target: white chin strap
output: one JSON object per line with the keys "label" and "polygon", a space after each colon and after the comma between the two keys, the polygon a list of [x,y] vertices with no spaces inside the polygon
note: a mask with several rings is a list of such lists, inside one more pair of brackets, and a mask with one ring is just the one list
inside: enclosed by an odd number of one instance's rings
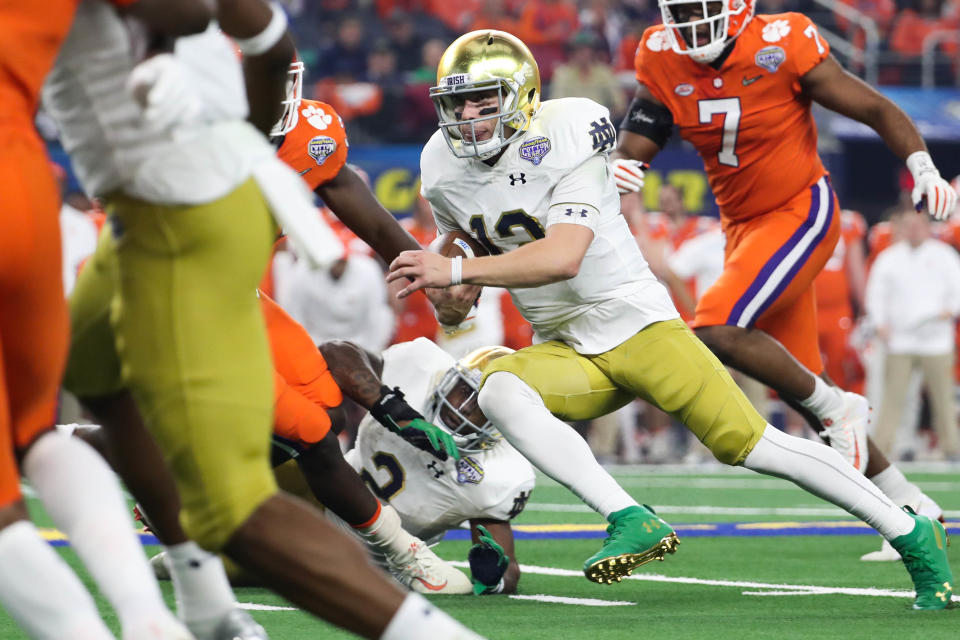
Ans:
{"label": "white chin strap", "polygon": [[[498,136],[493,136],[488,140],[477,142],[475,147],[478,153],[477,157],[482,160],[488,159],[496,155],[502,149],[501,145],[503,141],[502,137]],[[468,146],[473,147],[472,143]],[[491,150],[485,150],[489,148]]]}

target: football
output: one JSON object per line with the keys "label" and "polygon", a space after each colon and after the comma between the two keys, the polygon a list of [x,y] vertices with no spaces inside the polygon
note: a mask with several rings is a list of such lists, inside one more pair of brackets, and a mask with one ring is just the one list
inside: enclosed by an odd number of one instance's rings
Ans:
{"label": "football", "polygon": [[461,230],[439,234],[435,240],[428,246],[430,251],[449,257],[462,256],[466,258],[489,255],[489,253],[480,243],[467,233]]}

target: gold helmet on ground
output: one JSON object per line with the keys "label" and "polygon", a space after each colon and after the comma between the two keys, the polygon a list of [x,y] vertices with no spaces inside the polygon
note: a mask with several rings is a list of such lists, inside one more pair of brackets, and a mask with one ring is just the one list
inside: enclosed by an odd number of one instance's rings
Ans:
{"label": "gold helmet on ground", "polygon": [[460,451],[467,454],[479,452],[496,444],[503,437],[478,406],[479,387],[486,367],[495,359],[514,353],[513,349],[501,346],[489,346],[476,349],[462,358],[446,372],[435,387],[424,412],[427,420],[451,433]]}
{"label": "gold helmet on ground", "polygon": [[[434,102],[439,116],[439,125],[450,148],[457,157],[490,157],[523,133],[529,125],[540,103],[541,85],[538,65],[526,45],[516,37],[506,32],[486,29],[470,32],[460,37],[449,46],[438,64],[437,86],[430,89],[430,96]],[[460,120],[457,113],[461,112],[464,94],[496,90],[499,98],[498,112],[467,120]],[[460,130],[461,125],[473,126],[478,122],[497,118],[496,128],[491,139],[477,142],[475,135],[465,141]],[[503,134],[506,126],[514,130],[508,137]]]}

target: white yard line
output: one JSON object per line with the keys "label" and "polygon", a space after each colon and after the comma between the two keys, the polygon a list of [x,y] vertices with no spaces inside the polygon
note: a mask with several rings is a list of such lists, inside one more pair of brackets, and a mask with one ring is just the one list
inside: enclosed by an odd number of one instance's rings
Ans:
{"label": "white yard line", "polygon": [[237,605],[241,609],[257,611],[297,611],[300,609],[293,607],[268,605],[255,603],[242,603],[242,602]]}
{"label": "white yard line", "polygon": [[[771,583],[744,581],[716,580],[654,574],[635,574],[625,579],[638,581],[749,589],[762,589],[777,592],[781,595],[786,595],[786,592],[797,592],[812,595],[829,595],[833,594],[878,597],[913,598],[913,591],[871,588],[833,587],[826,586]],[[563,577],[574,577],[580,579],[585,579],[581,571],[520,564],[521,571],[525,573]],[[468,563],[460,561],[452,561],[451,564],[460,567],[467,567]],[[960,602],[960,595],[953,595],[952,600]],[[753,592],[744,591],[744,595],[754,595]]]}
{"label": "white yard line", "polygon": [[620,606],[635,606],[637,603],[629,601],[615,601],[590,598],[579,598],[548,595],[544,594],[536,595],[510,595],[509,598],[517,600],[530,600],[543,602],[585,606],[603,607]]}
{"label": "white yard line", "polygon": [[[850,515],[840,509],[833,507],[725,507],[701,505],[653,505],[658,514],[691,514],[753,516],[771,516],[775,515],[798,516],[820,516],[833,517]],[[528,503],[525,508],[525,512],[588,513],[593,511],[584,504],[547,503]],[[960,510],[948,510],[943,512],[946,518],[955,518],[960,517]]]}

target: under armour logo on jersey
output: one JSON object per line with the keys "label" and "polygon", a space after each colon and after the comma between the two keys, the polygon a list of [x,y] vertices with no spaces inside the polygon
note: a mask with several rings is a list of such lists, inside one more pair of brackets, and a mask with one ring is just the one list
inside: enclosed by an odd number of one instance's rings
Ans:
{"label": "under armour logo on jersey", "polygon": [[525,173],[520,173],[518,177],[513,174],[510,174],[509,177],[510,182],[510,186],[514,186],[518,182],[522,184],[526,184]]}
{"label": "under armour logo on jersey", "polygon": [[583,218],[585,218],[588,216],[588,212],[586,209],[582,209],[578,212],[576,212],[571,208],[566,209],[564,216],[572,217],[578,215]]}
{"label": "under armour logo on jersey", "polygon": [[445,472],[437,467],[437,461],[433,461],[427,465],[427,469],[434,474],[434,479],[439,479]]}
{"label": "under armour logo on jersey", "polygon": [[603,152],[612,149],[616,142],[616,131],[612,124],[608,121],[605,116],[597,121],[590,122],[591,128],[588,132],[592,138],[593,150]]}
{"label": "under armour logo on jersey", "polygon": [[517,497],[515,498],[511,509],[508,513],[508,518],[511,519],[520,514],[524,508],[531,494],[531,491],[521,491]]}

